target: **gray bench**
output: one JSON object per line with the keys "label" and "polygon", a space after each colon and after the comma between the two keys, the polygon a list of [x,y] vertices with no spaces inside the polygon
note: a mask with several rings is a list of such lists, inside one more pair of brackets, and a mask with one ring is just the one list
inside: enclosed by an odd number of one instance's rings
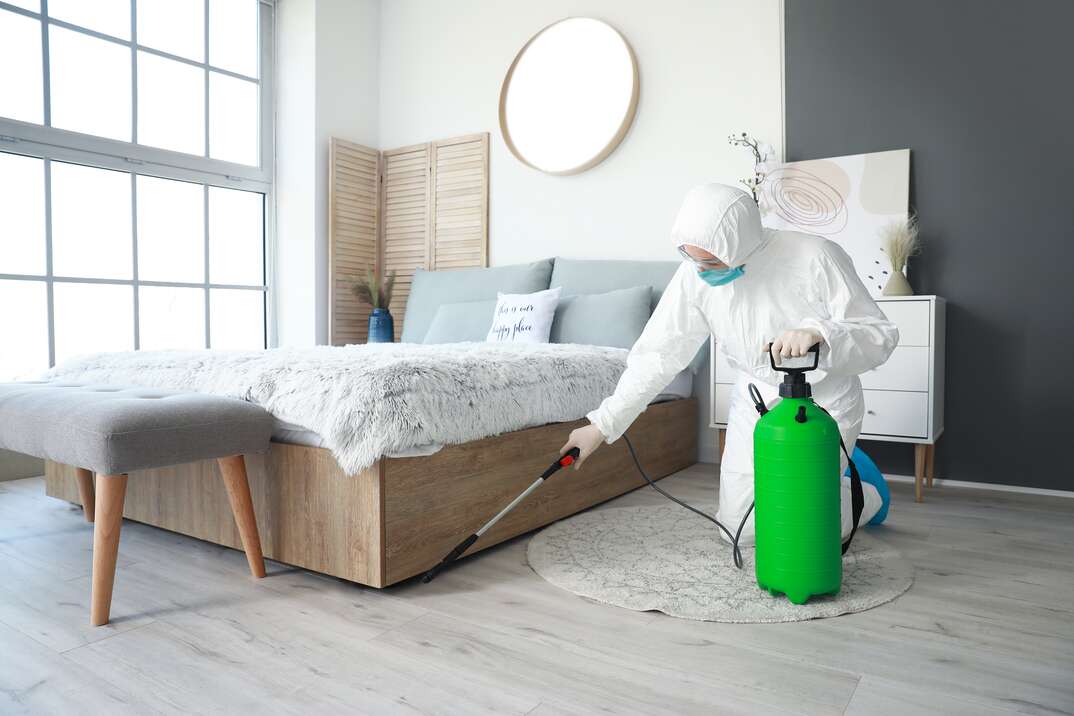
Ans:
{"label": "gray bench", "polygon": [[261,545],[247,479],[244,455],[268,450],[272,426],[271,416],[258,406],[236,399],[196,393],[181,393],[134,387],[77,384],[58,382],[0,383],[0,447],[75,467],[86,519],[94,524],[91,611],[91,624],[100,625],[108,623],[128,473],[137,470],[164,467],[206,459],[217,459],[250,567],[255,578],[265,574]]}

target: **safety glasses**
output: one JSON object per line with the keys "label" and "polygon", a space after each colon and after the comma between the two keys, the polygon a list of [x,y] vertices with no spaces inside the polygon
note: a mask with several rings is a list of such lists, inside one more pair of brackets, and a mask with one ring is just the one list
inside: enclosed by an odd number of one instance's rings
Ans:
{"label": "safety glasses", "polygon": [[716,259],[698,259],[689,254],[682,246],[676,247],[681,256],[695,265],[700,270],[709,270],[727,268],[725,264]]}

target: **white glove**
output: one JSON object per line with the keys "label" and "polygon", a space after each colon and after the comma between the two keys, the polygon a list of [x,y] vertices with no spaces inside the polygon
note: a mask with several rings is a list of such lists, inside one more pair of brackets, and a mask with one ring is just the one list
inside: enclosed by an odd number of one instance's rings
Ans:
{"label": "white glove", "polygon": [[566,443],[562,447],[560,451],[561,456],[567,453],[572,448],[576,446],[579,450],[579,457],[574,463],[574,469],[578,470],[586,459],[591,454],[605,441],[605,437],[596,425],[590,424],[576,429],[571,432]]}
{"label": "white glove", "polygon": [[799,328],[784,331],[771,345],[771,353],[776,365],[781,365],[784,358],[794,358],[806,356],[813,344],[822,343],[824,339],[820,334],[810,329]]}

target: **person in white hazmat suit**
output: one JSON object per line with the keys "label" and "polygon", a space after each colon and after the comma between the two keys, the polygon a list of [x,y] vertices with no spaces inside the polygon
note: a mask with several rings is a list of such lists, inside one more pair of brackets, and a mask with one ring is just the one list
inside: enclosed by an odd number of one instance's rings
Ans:
{"label": "person in white hazmat suit", "polygon": [[[729,186],[707,183],[688,192],[673,227],[671,239],[684,258],[627,359],[627,366],[613,394],[586,416],[591,424],[572,431],[561,453],[578,446],[577,469],[602,442],[613,443],[679,371],[685,369],[711,334],[736,374],[731,397],[725,448],[721,458],[718,519],[734,533],[753,500],[753,433],[758,414],[746,390],[750,382],[756,383],[767,406],[776,403],[782,375],[771,369],[766,348],[769,343],[777,365],[784,358],[805,356],[812,345],[821,343],[818,370],[808,374],[814,400],[835,418],[848,451],[852,452],[862,424],[864,404],[859,375],[884,363],[898,342],[898,329],[880,310],[860,280],[848,255],[835,243],[815,235],[762,228],[757,205],[748,194]],[[860,522],[863,526],[881,508],[881,498],[873,485],[863,484],[865,500]],[[842,477],[842,537],[850,534],[852,518],[849,478]],[[753,514],[743,528],[741,544],[752,544],[754,536]],[[846,473],[846,458],[841,455],[841,474]]]}

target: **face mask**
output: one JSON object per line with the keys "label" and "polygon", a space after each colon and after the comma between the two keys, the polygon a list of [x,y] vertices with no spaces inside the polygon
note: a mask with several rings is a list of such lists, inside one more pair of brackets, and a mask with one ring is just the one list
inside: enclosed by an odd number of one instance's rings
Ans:
{"label": "face mask", "polygon": [[699,277],[711,286],[716,287],[725,285],[744,275],[744,266],[739,266],[734,268],[714,269],[699,272]]}

